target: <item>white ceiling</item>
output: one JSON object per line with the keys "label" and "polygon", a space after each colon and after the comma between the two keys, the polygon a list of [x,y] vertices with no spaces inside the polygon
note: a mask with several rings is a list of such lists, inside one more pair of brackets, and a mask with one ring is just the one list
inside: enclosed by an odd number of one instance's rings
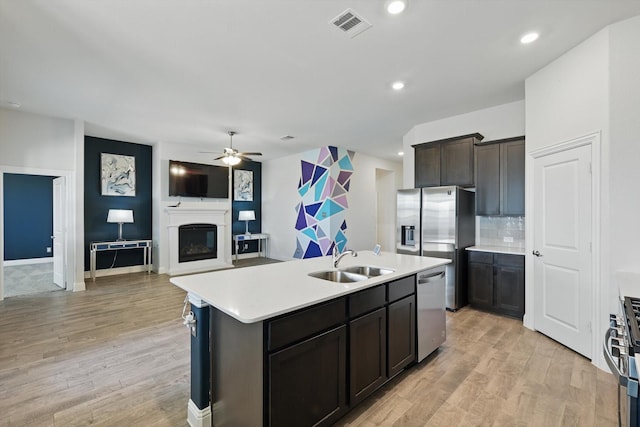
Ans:
{"label": "white ceiling", "polygon": [[[379,157],[397,160],[403,135],[420,123],[524,98],[524,79],[610,23],[640,14],[640,0],[410,0],[407,10],[397,17],[386,14],[381,0],[0,0],[0,106],[8,108],[10,101],[22,104],[19,110],[84,120],[89,135],[153,144],[159,141],[189,144],[185,150],[207,147],[219,152],[229,143],[226,132],[235,129],[234,146],[242,151],[263,151],[265,160],[324,145],[336,145]],[[372,28],[352,39],[328,22],[349,7],[373,24]],[[540,40],[530,45],[520,45],[519,37],[532,29],[541,32]],[[389,87],[396,80],[406,81],[406,88],[398,93]],[[280,141],[281,135],[295,135],[292,141]]]}

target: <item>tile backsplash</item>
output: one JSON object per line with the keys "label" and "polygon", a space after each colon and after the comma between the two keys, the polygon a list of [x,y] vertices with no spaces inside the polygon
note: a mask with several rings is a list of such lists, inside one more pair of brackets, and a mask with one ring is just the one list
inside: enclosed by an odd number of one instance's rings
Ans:
{"label": "tile backsplash", "polygon": [[525,216],[513,217],[481,216],[476,216],[476,245],[495,246],[525,249]]}

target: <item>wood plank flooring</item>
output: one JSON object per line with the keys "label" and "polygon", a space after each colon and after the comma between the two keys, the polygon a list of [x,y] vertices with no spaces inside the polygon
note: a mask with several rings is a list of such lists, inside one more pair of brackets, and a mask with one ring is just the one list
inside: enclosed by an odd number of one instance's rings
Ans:
{"label": "wood plank flooring", "polygon": [[[95,284],[88,282],[87,292],[60,292],[12,298],[0,302],[0,426],[186,426],[186,407],[189,397],[189,335],[180,318],[185,293],[170,284],[167,275],[137,273],[127,275],[98,278]],[[514,426],[616,426],[616,387],[612,376],[592,366],[589,361],[542,335],[525,329],[519,321],[464,308],[456,313],[447,313],[447,342],[427,360],[397,377],[338,422],[338,426],[462,426],[481,425]]]}

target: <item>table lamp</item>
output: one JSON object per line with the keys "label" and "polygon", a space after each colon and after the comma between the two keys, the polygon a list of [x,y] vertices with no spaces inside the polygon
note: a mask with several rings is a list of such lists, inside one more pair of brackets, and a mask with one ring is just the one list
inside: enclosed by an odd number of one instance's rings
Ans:
{"label": "table lamp", "polygon": [[117,242],[118,241],[126,240],[122,236],[122,227],[123,223],[134,223],[133,210],[121,209],[109,209],[108,213],[107,222],[110,223],[119,223],[119,230]]}
{"label": "table lamp", "polygon": [[251,234],[248,230],[248,222],[251,221],[255,220],[255,212],[252,210],[246,210],[242,211],[239,211],[238,221],[245,221],[246,226],[245,233],[247,235]]}

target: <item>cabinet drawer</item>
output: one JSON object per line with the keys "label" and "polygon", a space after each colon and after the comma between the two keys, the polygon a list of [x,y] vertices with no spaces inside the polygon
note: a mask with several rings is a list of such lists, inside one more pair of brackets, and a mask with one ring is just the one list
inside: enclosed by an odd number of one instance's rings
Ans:
{"label": "cabinet drawer", "polygon": [[389,283],[387,284],[388,290],[388,302],[392,302],[414,293],[415,293],[415,274]]}
{"label": "cabinet drawer", "polygon": [[298,340],[312,335],[337,325],[346,321],[346,301],[344,297],[340,299],[309,308],[298,312],[272,321],[268,323],[268,351],[271,351]]}
{"label": "cabinet drawer", "polygon": [[349,317],[352,318],[359,316],[372,310],[384,306],[386,301],[385,285],[381,285],[370,289],[365,290],[349,296]]}
{"label": "cabinet drawer", "polygon": [[508,266],[519,267],[524,268],[524,255],[502,254],[495,254],[495,258],[494,261],[496,265]]}
{"label": "cabinet drawer", "polygon": [[476,262],[480,263],[493,264],[493,258],[494,254],[492,253],[476,251],[469,251],[469,259],[468,257],[469,262]]}

